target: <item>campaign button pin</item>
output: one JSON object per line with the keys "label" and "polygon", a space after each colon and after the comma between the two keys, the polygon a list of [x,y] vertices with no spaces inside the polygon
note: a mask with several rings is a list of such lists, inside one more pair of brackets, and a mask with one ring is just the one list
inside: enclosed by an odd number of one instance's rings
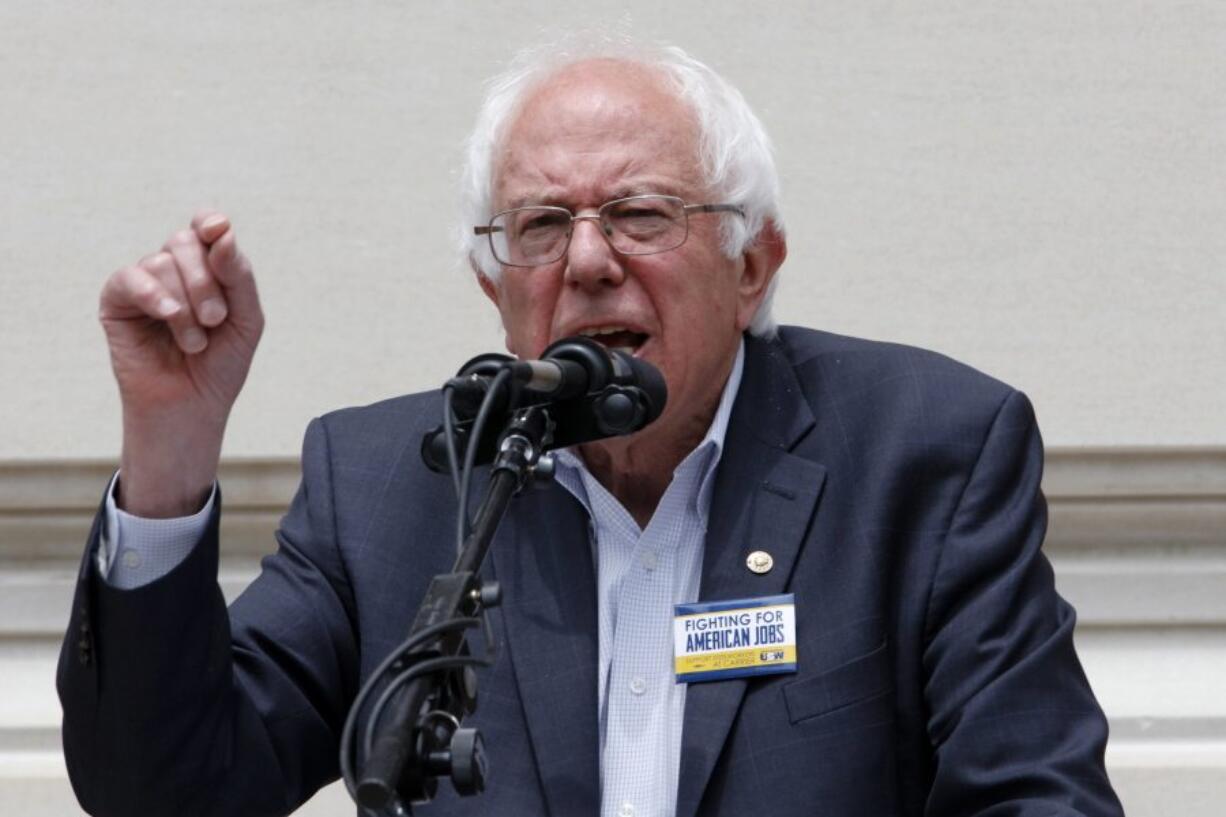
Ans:
{"label": "campaign button pin", "polygon": [[754,551],[747,557],[746,564],[749,570],[754,573],[760,575],[769,572],[773,567],[773,557],[768,553],[764,551]]}

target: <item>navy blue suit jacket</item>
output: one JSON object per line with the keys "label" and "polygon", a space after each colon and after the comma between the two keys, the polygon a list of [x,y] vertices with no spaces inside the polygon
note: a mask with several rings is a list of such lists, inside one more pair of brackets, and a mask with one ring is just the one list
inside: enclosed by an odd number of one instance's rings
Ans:
{"label": "navy blue suit jacket", "polygon": [[[1055,594],[1051,568],[1040,551],[1047,519],[1040,489],[1042,447],[1030,406],[1021,393],[937,354],[787,327],[775,341],[747,338],[745,368],[715,486],[701,578],[702,600],[793,592],[797,604],[799,673],[692,685],[687,695],[677,815],[1116,815],[1122,813],[1103,769],[1106,724],[1073,651],[1074,611]],[[301,486],[258,578],[227,611],[216,583],[216,516],[200,546],[168,576],[135,591],[110,588],[85,558],[60,666],[66,757],[77,796],[94,815],[282,814],[337,776],[337,742],[347,708],[362,681],[403,636],[430,577],[451,568],[455,502],[449,480],[426,471],[418,455],[421,433],[438,422],[440,399],[429,393],[330,414],[313,422],[306,435]],[[517,498],[494,543],[486,570],[502,582],[505,602],[492,619],[503,649],[481,680],[477,724],[490,748],[491,776],[484,797],[459,799],[446,783],[423,814],[596,815],[599,811],[596,594],[585,512],[555,484]],[[756,549],[772,553],[775,567],[762,576],[745,569],[746,555]]]}

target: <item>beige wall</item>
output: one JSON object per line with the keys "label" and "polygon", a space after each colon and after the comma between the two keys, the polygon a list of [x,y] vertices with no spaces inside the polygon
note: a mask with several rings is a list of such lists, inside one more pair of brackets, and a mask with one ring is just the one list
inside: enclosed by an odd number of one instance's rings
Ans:
{"label": "beige wall", "polygon": [[1226,4],[1067,0],[1010,4],[977,2],[720,4],[693,2],[603,4],[607,14],[576,4],[218,2],[192,10],[154,1],[97,4],[9,0],[0,9],[0,297],[1,458],[114,457],[118,444],[117,405],[94,312],[99,281],[114,268],[154,249],[202,203],[230,210],[257,265],[269,317],[268,332],[230,430],[228,455],[293,455],[306,419],[330,408],[438,384],[469,354],[502,346],[495,316],[451,252],[458,148],[478,103],[481,81],[550,20],[569,25],[630,19],[632,31],[681,43],[742,87],[776,139],[791,237],[779,312],[784,320],[937,348],[1008,380],[1033,396],[1049,444],[1226,444],[1226,230]]}

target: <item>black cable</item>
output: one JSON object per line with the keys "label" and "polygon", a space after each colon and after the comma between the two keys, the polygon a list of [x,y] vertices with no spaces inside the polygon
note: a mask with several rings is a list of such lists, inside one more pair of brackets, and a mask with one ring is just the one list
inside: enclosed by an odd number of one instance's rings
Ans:
{"label": "black cable", "polygon": [[466,618],[449,620],[424,628],[411,636],[389,654],[370,676],[356,696],[346,719],[342,732],[340,744],[340,767],[343,779],[352,799],[357,803],[357,782],[353,771],[354,756],[353,745],[358,715],[366,700],[392,665],[403,658],[405,654],[431,638],[453,630],[470,628],[476,625],[477,619]]}
{"label": "black cable", "polygon": [[372,707],[363,742],[363,752],[369,757],[373,745],[376,728],[385,708],[395,693],[413,679],[433,672],[467,666],[488,666],[491,662],[487,657],[463,656],[442,656],[417,663],[401,672],[390,681]]}
{"label": "black cable", "polygon": [[511,371],[505,368],[500,370],[493,380],[482,401],[474,422],[465,451],[464,465],[462,473],[456,531],[456,541],[457,553],[462,551],[472,524],[468,518],[468,505],[471,478],[477,452],[485,425],[491,412],[496,396],[500,390],[511,378]]}
{"label": "black cable", "polygon": [[391,680],[372,708],[368,722],[368,726],[364,748],[365,753],[369,755],[373,742],[374,726],[381,717],[383,709],[396,689],[406,684],[415,677],[440,669],[449,669],[466,666],[487,667],[493,665],[498,651],[489,618],[482,616],[473,618],[453,619],[452,622],[463,622],[465,630],[480,624],[485,638],[485,651],[479,656],[464,655],[442,656],[421,662],[403,671]]}
{"label": "black cable", "polygon": [[460,468],[457,451],[453,407],[455,386],[448,384],[443,387],[443,420],[444,434],[450,474],[452,478],[454,490],[458,500],[461,493]]}

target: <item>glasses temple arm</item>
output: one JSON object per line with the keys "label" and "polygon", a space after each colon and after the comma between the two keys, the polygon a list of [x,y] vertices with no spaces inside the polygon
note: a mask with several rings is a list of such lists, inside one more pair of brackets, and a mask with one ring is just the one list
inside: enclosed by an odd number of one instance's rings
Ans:
{"label": "glasses temple arm", "polygon": [[684,210],[688,213],[732,212],[744,217],[745,213],[742,206],[735,204],[694,204],[685,206]]}

